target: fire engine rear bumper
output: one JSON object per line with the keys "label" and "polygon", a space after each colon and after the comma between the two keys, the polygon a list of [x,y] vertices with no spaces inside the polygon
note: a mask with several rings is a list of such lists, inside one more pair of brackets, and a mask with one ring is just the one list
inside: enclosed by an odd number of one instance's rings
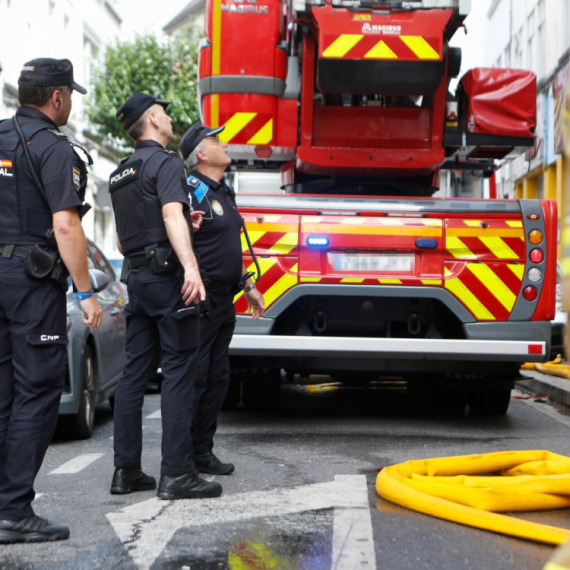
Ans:
{"label": "fire engine rear bumper", "polygon": [[438,339],[380,338],[340,337],[253,335],[234,334],[230,346],[230,354],[236,356],[263,356],[319,357],[379,359],[452,360],[470,361],[483,359],[487,361],[510,362],[544,362],[547,352],[547,342],[536,342],[529,340],[460,340]]}

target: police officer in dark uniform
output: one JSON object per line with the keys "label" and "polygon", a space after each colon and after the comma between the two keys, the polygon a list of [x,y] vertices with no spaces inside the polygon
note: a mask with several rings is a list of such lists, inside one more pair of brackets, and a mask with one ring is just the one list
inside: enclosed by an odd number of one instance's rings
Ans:
{"label": "police officer in dark uniform", "polygon": [[240,233],[243,221],[236,207],[234,191],[222,181],[223,173],[231,162],[226,145],[217,136],[225,127],[211,129],[198,121],[185,134],[181,141],[180,150],[185,161],[192,172],[187,181],[191,193],[193,210],[204,212],[201,226],[195,237],[194,246],[200,260],[200,268],[207,293],[206,310],[202,312],[200,349],[194,403],[194,420],[192,430],[194,453],[194,463],[199,471],[212,474],[231,474],[234,470],[234,464],[221,462],[212,451],[218,416],[229,386],[230,370],[228,351],[236,321],[233,297],[242,288],[254,319],[264,315],[265,306],[263,297],[247,274],[243,263]]}
{"label": "police officer in dark uniform", "polygon": [[69,538],[68,527],[53,524],[35,515],[31,505],[35,494],[33,485],[56,426],[60,398],[64,385],[67,337],[66,326],[66,306],[67,274],[62,262],[70,273],[76,287],[86,326],[97,327],[101,322],[101,309],[93,296],[87,266],[86,244],[79,213],[82,207],[87,177],[86,166],[59,127],[66,124],[71,110],[72,90],[85,94],[86,90],[74,82],[72,63],[66,59],[39,58],[25,63],[18,80],[20,105],[15,116],[0,123],[0,543],[51,541]]}
{"label": "police officer in dark uniform", "polygon": [[177,154],[164,149],[174,138],[170,117],[165,113],[169,102],[144,93],[135,93],[118,109],[117,116],[126,132],[136,142],[134,154],[123,161],[110,178],[110,191],[116,220],[119,247],[131,267],[127,279],[129,302],[126,308],[127,324],[126,350],[127,360],[116,394],[114,443],[115,471],[111,487],[111,494],[123,494],[157,488],[155,479],[141,470],[142,436],[142,408],[146,384],[155,375],[160,357],[163,376],[161,399],[162,425],[162,453],[161,476],[157,494],[162,499],[200,498],[221,496],[222,490],[220,483],[200,479],[192,461],[191,424],[200,327],[198,302],[206,298],[192,244],[192,224],[184,168]]}

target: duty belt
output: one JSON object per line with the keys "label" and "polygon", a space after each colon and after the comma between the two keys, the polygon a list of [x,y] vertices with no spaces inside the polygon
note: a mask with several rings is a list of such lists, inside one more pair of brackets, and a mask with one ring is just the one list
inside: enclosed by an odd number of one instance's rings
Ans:
{"label": "duty belt", "polygon": [[129,263],[129,269],[137,269],[143,267],[149,267],[149,262],[145,255],[135,255],[127,258]]}
{"label": "duty belt", "polygon": [[234,285],[225,283],[221,283],[217,282],[207,279],[203,279],[203,283],[206,290],[218,294],[227,294],[233,289]]}
{"label": "duty belt", "polygon": [[2,257],[8,259],[12,257],[18,257],[25,258],[35,244],[18,245],[16,244],[0,244],[0,254],[2,254]]}

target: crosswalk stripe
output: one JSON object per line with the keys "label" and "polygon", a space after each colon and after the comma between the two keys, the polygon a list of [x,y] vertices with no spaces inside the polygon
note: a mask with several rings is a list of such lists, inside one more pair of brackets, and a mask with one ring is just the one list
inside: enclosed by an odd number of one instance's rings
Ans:
{"label": "crosswalk stripe", "polygon": [[159,409],[157,410],[146,417],[148,419],[160,419],[161,417],[161,410]]}
{"label": "crosswalk stripe", "polygon": [[104,455],[103,453],[94,453],[92,454],[83,454],[78,456],[62,465],[58,468],[54,470],[49,473],[50,475],[59,474],[73,474],[79,472]]}

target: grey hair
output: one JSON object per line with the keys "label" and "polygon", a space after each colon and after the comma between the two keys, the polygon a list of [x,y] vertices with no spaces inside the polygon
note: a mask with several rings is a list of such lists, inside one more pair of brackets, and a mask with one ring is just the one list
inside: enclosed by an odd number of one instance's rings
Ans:
{"label": "grey hair", "polygon": [[185,163],[188,168],[192,170],[197,167],[199,163],[198,152],[203,150],[203,146],[204,138],[190,154],[186,159]]}

